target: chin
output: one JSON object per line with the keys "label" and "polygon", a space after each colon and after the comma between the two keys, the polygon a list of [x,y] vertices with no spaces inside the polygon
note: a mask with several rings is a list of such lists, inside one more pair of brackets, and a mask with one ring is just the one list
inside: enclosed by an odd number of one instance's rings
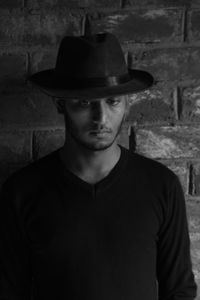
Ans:
{"label": "chin", "polygon": [[113,144],[98,145],[87,145],[89,144],[85,145],[85,148],[89,149],[87,150],[96,151],[102,151],[107,149],[111,147],[112,145]]}
{"label": "chin", "polygon": [[114,139],[112,142],[105,142],[93,143],[81,142],[82,146],[85,146],[83,147],[89,149],[87,150],[96,151],[102,151],[107,149],[111,147],[115,141]]}

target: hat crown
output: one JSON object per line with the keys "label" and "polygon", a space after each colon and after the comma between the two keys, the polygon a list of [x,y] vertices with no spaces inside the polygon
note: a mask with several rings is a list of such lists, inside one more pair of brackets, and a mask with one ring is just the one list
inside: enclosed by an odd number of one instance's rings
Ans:
{"label": "hat crown", "polygon": [[110,76],[119,76],[123,75],[128,74],[128,72],[123,52],[119,43],[115,36],[110,33],[101,33],[93,35],[76,37],[74,36],[66,36],[62,41],[58,53],[56,65],[56,73],[58,77],[73,78],[73,79],[90,78],[102,78]]}
{"label": "hat crown", "polygon": [[56,64],[55,68],[41,71],[34,74],[29,77],[29,80],[46,93],[52,96],[61,97],[68,99],[76,98],[79,99],[93,99],[111,96],[129,94],[135,92],[141,91],[149,87],[153,84],[153,79],[152,75],[145,71],[128,68],[120,43],[112,33],[105,32],[92,35],[80,36],[67,36],[62,39],[58,52]]}

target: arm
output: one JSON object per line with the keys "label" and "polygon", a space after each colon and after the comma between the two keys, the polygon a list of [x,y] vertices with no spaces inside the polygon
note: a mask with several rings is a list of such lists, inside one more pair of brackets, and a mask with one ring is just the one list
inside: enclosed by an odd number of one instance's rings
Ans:
{"label": "arm", "polygon": [[165,220],[159,233],[159,237],[157,251],[157,274],[159,293],[159,300],[191,300],[195,298],[196,294],[196,286],[193,274],[190,253],[190,244],[186,212],[185,201],[181,185],[177,177],[175,175],[174,179],[169,188]]}
{"label": "arm", "polygon": [[29,258],[29,250],[27,242],[24,233],[22,229],[17,211],[16,204],[14,201],[16,197],[14,197],[13,188],[9,181],[3,186],[0,196],[0,300],[26,300],[31,299],[30,292],[31,294],[31,285],[32,281],[31,268]]}

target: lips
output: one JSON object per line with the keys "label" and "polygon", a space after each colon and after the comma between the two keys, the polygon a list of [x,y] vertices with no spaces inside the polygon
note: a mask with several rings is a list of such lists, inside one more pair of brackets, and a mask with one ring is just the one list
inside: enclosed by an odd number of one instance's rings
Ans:
{"label": "lips", "polygon": [[90,135],[98,137],[104,137],[110,134],[112,132],[108,131],[90,131]]}
{"label": "lips", "polygon": [[91,134],[101,134],[110,133],[110,131],[90,131]]}

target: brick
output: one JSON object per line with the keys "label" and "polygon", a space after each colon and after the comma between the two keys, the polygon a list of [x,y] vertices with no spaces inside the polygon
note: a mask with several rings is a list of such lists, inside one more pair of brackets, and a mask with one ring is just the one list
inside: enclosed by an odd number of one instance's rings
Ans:
{"label": "brick", "polygon": [[1,95],[0,98],[0,120],[1,128],[21,128],[28,129],[26,128],[45,127],[62,127],[64,124],[64,119],[62,115],[57,113],[57,110],[51,98],[48,96],[35,90],[34,92],[29,91],[25,94]]}
{"label": "brick", "polygon": [[171,6],[175,7],[180,6],[189,6],[193,3],[191,2],[195,2],[197,1],[185,0],[149,0],[124,0],[124,7],[132,7],[139,6],[144,7],[149,5],[150,6],[163,7],[167,7]]}
{"label": "brick", "polygon": [[17,12],[13,12],[6,15],[4,15],[0,16],[0,31],[1,47],[4,46],[6,50],[8,46],[21,43],[24,34],[25,26],[25,19],[23,15],[23,14],[18,11]]}
{"label": "brick", "polygon": [[67,0],[58,0],[60,1],[54,0],[27,0],[26,5],[27,8],[29,9],[33,9],[50,8],[54,8],[59,6],[64,7],[76,7],[83,6],[83,7],[87,6],[87,0]]}
{"label": "brick", "polygon": [[118,144],[119,144],[124,147],[128,149],[129,149],[129,125],[128,123],[124,123],[121,129],[121,131],[118,137]]}
{"label": "brick", "polygon": [[31,157],[31,133],[28,131],[1,131],[0,134],[0,162],[3,163],[22,163],[30,161]]}
{"label": "brick", "polygon": [[115,1],[117,0],[59,0],[61,1],[53,0],[44,0],[46,1],[40,0],[28,0],[26,6],[27,7],[30,9],[52,8],[59,7],[75,8],[98,7],[105,7],[105,8],[109,7],[113,8],[114,7],[120,7],[121,3],[121,1],[119,0]]}
{"label": "brick", "polygon": [[190,200],[186,201],[187,214],[188,218],[188,222],[190,234],[191,240],[192,242],[199,241],[200,241],[200,217],[199,219],[200,213],[200,205],[199,201],[188,201]]}
{"label": "brick", "polygon": [[64,143],[65,137],[64,130],[53,130],[49,131],[36,131],[34,135],[33,152],[34,159],[37,159],[43,157],[48,154],[61,147]]}
{"label": "brick", "polygon": [[194,87],[189,87],[183,88],[181,92],[182,96],[182,110],[181,117],[184,122],[199,122],[200,120],[200,86],[196,86]]}
{"label": "brick", "polygon": [[23,5],[23,0],[1,0],[0,3],[0,8],[7,9],[12,9],[21,8]]}
{"label": "brick", "polygon": [[82,17],[79,12],[75,13],[71,13],[66,9],[63,8],[59,10],[55,10],[47,11],[45,10],[40,13],[40,15],[35,15],[29,16],[26,20],[26,30],[25,34],[24,41],[35,44],[58,44],[64,35],[80,35],[82,30]]}
{"label": "brick", "polygon": [[42,11],[36,14],[29,14],[21,12],[11,14],[3,16],[0,16],[0,37],[2,45],[6,50],[7,47],[20,46],[25,44],[32,45],[44,45],[48,44],[53,45],[58,44],[64,35],[77,35],[81,34],[82,26],[82,17],[80,13],[72,13],[65,9],[60,10]]}
{"label": "brick", "polygon": [[26,60],[27,58],[25,54],[14,54],[9,53],[11,54],[4,54],[0,55],[0,66],[1,64],[0,73],[0,91],[1,93],[5,93],[5,91],[10,91],[14,88],[22,85],[25,83],[26,67]]}
{"label": "brick", "polygon": [[194,271],[195,279],[197,286],[197,295],[195,299],[196,300],[200,300],[200,288],[199,290],[200,284],[200,272],[199,272],[195,270]]}
{"label": "brick", "polygon": [[200,146],[199,127],[180,126],[165,126],[145,128],[135,128],[136,141],[137,147],[136,146],[137,151],[147,156],[154,158],[162,159],[181,158],[194,158],[199,157],[200,153]]}
{"label": "brick", "polygon": [[178,161],[167,161],[163,160],[161,162],[174,172],[178,177],[182,186],[183,190],[187,195],[188,193],[188,184],[189,172],[188,167],[186,162]]}
{"label": "brick", "polygon": [[175,117],[173,102],[173,87],[168,84],[156,85],[149,89],[145,91],[135,94],[130,95],[130,101],[131,105],[129,113],[127,120],[139,124],[145,124],[168,123],[173,121]]}
{"label": "brick", "polygon": [[167,10],[161,9],[162,10],[124,11],[116,11],[112,13],[96,13],[88,15],[90,19],[91,28],[92,32],[107,31],[114,33],[118,37],[120,41],[125,42],[138,42],[136,43],[145,42],[176,42],[181,41],[181,24],[182,14],[181,10],[172,9]]}
{"label": "brick", "polygon": [[142,51],[142,52],[138,50],[132,53],[132,61],[130,58],[130,67],[140,69],[146,70],[153,74],[153,75],[156,80],[173,81],[177,80],[178,81],[199,79],[200,75],[200,48],[179,48],[157,49]]}
{"label": "brick", "polygon": [[[191,244],[191,255],[193,266],[196,281],[197,281],[199,287],[200,285],[200,217],[199,219],[200,213],[200,203],[198,202],[192,201],[188,201],[187,204],[188,220],[190,236]],[[198,299],[200,298],[196,298],[194,299]]]}
{"label": "brick", "polygon": [[90,7],[97,7],[112,8],[120,7],[121,5],[121,0],[88,0],[87,2],[87,6]]}
{"label": "brick", "polygon": [[195,273],[196,277],[196,283],[198,287],[197,291],[197,295],[195,299],[196,300],[200,300],[200,273],[199,271],[196,275]]}
{"label": "brick", "polygon": [[[189,43],[190,42],[195,42],[200,41],[200,27],[200,10],[196,9],[191,11],[188,13],[188,31],[187,35]],[[200,5],[200,0],[199,3]]]}
{"label": "brick", "polygon": [[58,51],[58,47],[55,48],[57,49],[39,51],[35,51],[30,54],[30,61],[29,70],[31,74],[36,73],[34,72],[42,71],[42,70],[54,68],[56,64],[56,60]]}

